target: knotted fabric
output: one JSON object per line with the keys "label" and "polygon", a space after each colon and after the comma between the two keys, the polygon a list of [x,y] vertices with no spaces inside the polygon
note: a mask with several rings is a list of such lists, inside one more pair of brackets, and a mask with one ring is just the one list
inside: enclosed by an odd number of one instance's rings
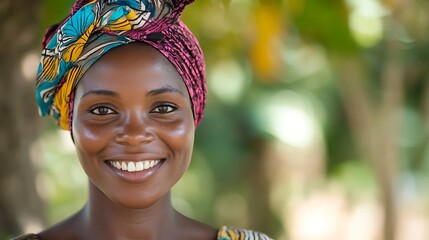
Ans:
{"label": "knotted fabric", "polygon": [[187,88],[192,104],[195,124],[198,125],[202,117],[205,101],[206,90],[205,75],[205,64],[203,54],[198,42],[193,34],[179,18],[186,5],[190,4],[194,0],[78,0],[74,5],[69,16],[63,21],[47,30],[43,43],[42,58],[38,69],[37,80],[36,99],[39,106],[39,111],[42,116],[51,115],[57,120],[60,127],[67,130],[71,129],[71,122],[75,87],[88,68],[105,53],[115,47],[137,41],[145,42],[160,51],[173,65],[181,76]]}

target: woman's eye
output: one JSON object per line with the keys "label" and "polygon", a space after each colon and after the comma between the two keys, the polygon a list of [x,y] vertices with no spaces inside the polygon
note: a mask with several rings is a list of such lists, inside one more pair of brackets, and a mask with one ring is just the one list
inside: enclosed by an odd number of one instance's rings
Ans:
{"label": "woman's eye", "polygon": [[116,112],[111,109],[107,107],[105,107],[99,106],[101,107],[96,107],[91,109],[90,112],[96,115],[104,115],[113,114]]}
{"label": "woman's eye", "polygon": [[172,112],[178,108],[172,105],[166,104],[164,105],[159,106],[155,108],[154,107],[154,111],[153,109],[152,112],[157,113],[168,113]]}

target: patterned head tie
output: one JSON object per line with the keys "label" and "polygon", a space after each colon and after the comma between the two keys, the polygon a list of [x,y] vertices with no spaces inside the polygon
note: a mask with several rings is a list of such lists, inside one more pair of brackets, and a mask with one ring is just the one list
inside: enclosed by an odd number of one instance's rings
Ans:
{"label": "patterned head tie", "polygon": [[186,5],[190,4],[194,0],[77,0],[72,8],[69,16],[62,22],[48,29],[43,44],[42,58],[38,69],[37,80],[36,98],[41,116],[51,115],[57,120],[60,127],[70,131],[75,87],[88,68],[104,54],[112,48],[136,41],[144,42],[152,46],[162,53],[173,65],[181,76],[187,88],[192,104],[195,124],[198,125],[202,117],[206,98],[205,65],[203,54],[198,42],[193,34],[179,18]]}

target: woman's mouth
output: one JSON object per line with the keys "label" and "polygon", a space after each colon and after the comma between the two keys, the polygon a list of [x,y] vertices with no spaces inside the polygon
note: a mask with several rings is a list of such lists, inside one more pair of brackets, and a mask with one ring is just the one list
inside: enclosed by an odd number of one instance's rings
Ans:
{"label": "woman's mouth", "polygon": [[162,160],[145,160],[143,161],[136,161],[138,162],[130,161],[108,161],[110,165],[119,170],[121,170],[131,172],[137,172],[145,170],[150,169],[158,165],[161,161]]}
{"label": "woman's mouth", "polygon": [[105,161],[105,162],[117,177],[118,176],[124,181],[132,183],[137,183],[146,181],[152,176],[156,174],[162,166],[166,159],[132,161],[121,160],[117,160],[109,160]]}

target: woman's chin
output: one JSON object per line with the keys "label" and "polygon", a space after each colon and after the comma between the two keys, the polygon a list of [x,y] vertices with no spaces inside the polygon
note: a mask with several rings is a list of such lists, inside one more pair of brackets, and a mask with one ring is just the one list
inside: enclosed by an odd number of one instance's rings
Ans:
{"label": "woman's chin", "polygon": [[115,204],[124,208],[131,209],[147,209],[151,207],[161,203],[163,200],[165,196],[154,195],[150,196],[146,195],[142,196],[139,196],[135,194],[132,196],[127,194],[127,195],[115,197],[111,197],[110,200],[112,200]]}

